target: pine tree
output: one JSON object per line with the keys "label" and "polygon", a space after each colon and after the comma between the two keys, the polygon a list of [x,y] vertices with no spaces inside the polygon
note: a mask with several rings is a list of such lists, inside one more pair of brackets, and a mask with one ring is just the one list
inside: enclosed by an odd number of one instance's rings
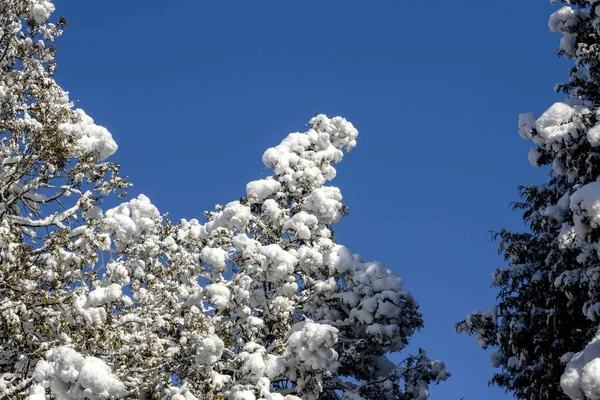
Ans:
{"label": "pine tree", "polygon": [[474,334],[481,347],[495,349],[490,361],[501,371],[494,375],[491,381],[522,399],[600,399],[600,371],[595,367],[600,361],[595,337],[598,329],[600,276],[599,247],[600,185],[597,181],[600,175],[600,61],[600,8],[597,0],[588,1],[572,0],[552,14],[549,21],[550,31],[562,33],[558,55],[574,61],[568,82],[557,85],[556,89],[567,94],[566,100],[553,105],[537,119],[532,113],[519,116],[519,133],[525,139],[532,140],[537,147],[529,152],[529,161],[536,167],[549,166],[549,176],[546,184],[520,186],[522,200],[513,206],[522,212],[530,232],[498,231],[499,249],[509,265],[494,272],[494,285],[498,290],[498,304],[490,309],[476,311],[456,326],[457,330]]}
{"label": "pine tree", "polygon": [[184,220],[178,228],[192,232],[193,246],[203,246],[193,250],[208,267],[202,275],[210,281],[204,292],[213,314],[215,333],[203,348],[219,349],[213,357],[222,363],[206,371],[228,386],[234,400],[261,398],[272,400],[284,399],[283,394],[292,394],[285,399],[425,399],[428,395],[428,384],[447,378],[444,363],[427,359],[423,351],[396,367],[385,355],[403,349],[414,332],[424,325],[411,294],[403,290],[401,280],[380,263],[366,262],[335,241],[332,228],[346,212],[339,189],[323,184],[336,176],[332,164],[342,160],[342,149],[353,149],[358,131],[341,117],[330,119],[321,114],[310,120],[308,132],[291,134],[279,145],[266,151],[263,156],[264,165],[273,170],[274,176],[247,184],[247,196],[208,215],[209,222],[203,226]]}
{"label": "pine tree", "polygon": [[4,0],[0,6],[0,305],[0,399],[183,399],[280,400],[317,399],[427,399],[430,383],[447,379],[444,363],[426,357],[424,350],[395,366],[386,356],[404,349],[412,335],[424,325],[416,303],[399,278],[379,262],[366,262],[336,242],[332,227],[348,212],[338,188],[324,184],[335,177],[334,164],[356,145],[357,130],[344,119],[315,115],[305,133],[293,133],[262,156],[265,166],[273,170],[272,177],[248,183],[245,196],[205,214],[206,222],[185,219],[174,224],[143,195],[124,201],[129,183],[119,175],[119,164],[105,161],[118,149],[110,133],[69,101],[68,94],[54,81],[54,39],[61,34],[66,22],[49,20],[55,6],[48,0]]}

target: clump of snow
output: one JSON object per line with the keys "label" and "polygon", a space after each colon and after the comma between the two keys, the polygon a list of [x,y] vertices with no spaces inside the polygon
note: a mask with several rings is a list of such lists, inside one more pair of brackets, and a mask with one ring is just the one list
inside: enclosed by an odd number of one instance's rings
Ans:
{"label": "clump of snow", "polygon": [[578,13],[572,8],[568,6],[564,6],[553,13],[550,18],[548,22],[549,29],[553,32],[558,32],[569,33],[573,31],[577,26],[580,20]]}
{"label": "clump of snow", "polygon": [[598,123],[588,130],[586,135],[589,142],[592,146],[596,147],[600,146],[600,123]]}
{"label": "clump of snow", "polygon": [[228,255],[227,252],[220,248],[213,248],[208,246],[203,248],[200,254],[201,259],[206,263],[211,264],[215,272],[222,272],[226,270],[227,266]]}
{"label": "clump of snow", "polygon": [[54,12],[55,8],[51,1],[47,0],[36,0],[33,4],[31,13],[33,17],[38,24],[46,21],[49,17],[52,12]]}
{"label": "clump of snow", "polygon": [[115,153],[118,147],[109,131],[104,127],[94,124],[93,119],[86,114],[82,109],[75,109],[77,120],[70,122],[61,124],[58,128],[67,133],[72,134],[75,138],[79,155],[87,154],[91,154],[99,161],[106,159]]}
{"label": "clump of snow", "polygon": [[551,218],[555,220],[559,223],[563,223],[565,212],[569,209],[570,199],[569,193],[565,193],[559,200],[556,205],[550,205],[545,207],[540,210],[540,213],[544,216]]}
{"label": "clump of snow", "polygon": [[144,195],[140,195],[129,202],[125,202],[114,208],[106,211],[103,221],[104,226],[106,230],[115,235],[115,245],[119,251],[127,247],[135,239],[140,238],[143,234],[152,232],[161,220],[160,213],[156,207],[150,202],[149,198]]}
{"label": "clump of snow", "polygon": [[75,310],[84,318],[87,323],[98,324],[104,323],[106,321],[107,315],[104,305],[120,299],[122,295],[122,288],[119,284],[113,283],[106,287],[99,287],[93,290],[86,296],[82,293],[73,295],[73,302],[75,306]]}
{"label": "clump of snow", "polygon": [[310,120],[311,129],[305,133],[292,133],[277,146],[269,149],[263,155],[263,162],[267,168],[273,169],[278,181],[293,193],[297,193],[305,191],[309,192],[313,189],[322,186],[326,181],[334,178],[336,174],[335,168],[331,164],[340,162],[343,157],[342,149],[349,151],[356,145],[356,139],[358,132],[349,122],[340,117],[330,119],[323,115],[319,115]]}
{"label": "clump of snow", "polygon": [[192,394],[187,385],[187,383],[182,384],[184,385],[178,386],[173,386],[169,387],[164,390],[165,397],[162,398],[162,400],[168,400],[166,399],[175,400],[202,400]]}
{"label": "clump of snow", "polygon": [[305,321],[296,324],[291,328],[287,343],[287,351],[288,357],[294,359],[304,368],[311,370],[320,370],[333,367],[334,363],[337,359],[338,355],[333,347],[337,341],[338,330],[330,325],[314,323],[310,321]]}
{"label": "clump of snow", "polygon": [[231,397],[234,400],[256,400],[256,397],[252,391],[248,390],[234,390]]}
{"label": "clump of snow", "polygon": [[[327,255],[326,262],[332,272],[336,272],[342,274],[357,269],[361,261],[360,257],[354,254],[345,246],[336,244],[332,244],[330,251],[325,255]],[[319,254],[321,258],[322,256]],[[311,256],[312,259],[312,253]]]}
{"label": "clump of snow", "polygon": [[252,342],[245,346],[240,354],[240,359],[242,363],[241,370],[240,372],[244,375],[246,380],[255,383],[272,380],[280,376],[284,373],[286,368],[284,359],[280,356],[271,354],[267,354],[266,348],[256,343]]}
{"label": "clump of snow", "polygon": [[118,299],[122,296],[122,290],[121,286],[115,283],[111,283],[108,287],[99,287],[93,290],[88,294],[87,301],[87,305],[92,306],[96,306],[104,304],[109,303]]}
{"label": "clump of snow", "polygon": [[535,123],[536,119],[535,114],[531,113],[524,113],[519,115],[518,119],[519,135],[524,139],[528,139],[532,137],[531,132],[534,127],[535,129]]}
{"label": "clump of snow", "polygon": [[111,262],[107,264],[107,275],[111,282],[113,282],[121,286],[124,286],[130,283],[129,272],[128,268],[120,262]]}
{"label": "clump of snow", "polygon": [[563,140],[570,137],[575,137],[576,131],[573,119],[576,114],[575,109],[569,105],[563,102],[558,102],[554,104],[537,119],[535,123],[536,129],[540,136],[549,141],[554,141]]}
{"label": "clump of snow", "polygon": [[208,300],[218,308],[226,308],[229,303],[231,295],[230,291],[225,284],[221,283],[212,283],[214,284],[207,285],[205,291]]}
{"label": "clump of snow", "polygon": [[431,372],[437,376],[439,380],[444,381],[450,376],[447,370],[446,369],[446,364],[443,362],[439,360],[430,360],[428,364],[428,365],[431,370]]}
{"label": "clump of snow", "polygon": [[271,199],[268,199],[263,202],[262,209],[264,216],[269,218],[270,222],[278,227],[284,216],[283,210],[279,206],[275,200]]}
{"label": "clump of snow", "polygon": [[322,113],[310,119],[309,124],[314,130],[319,131],[327,132],[332,143],[336,148],[340,149],[344,148],[348,151],[351,151],[356,145],[356,139],[358,135],[358,130],[350,122],[340,116],[330,119]]}
{"label": "clump of snow", "polygon": [[[94,357],[85,357],[74,350],[64,346],[62,346],[48,351],[45,356],[45,360],[40,360],[36,365],[33,378],[42,387],[49,388],[51,393],[58,399],[78,399],[87,398],[92,400],[101,399],[106,399],[110,397],[121,398],[128,394],[124,384],[113,374],[110,367],[101,359]],[[36,387],[32,394],[39,395],[42,391]]]}
{"label": "clump of snow", "polygon": [[223,352],[224,347],[224,343],[219,337],[215,335],[211,335],[204,338],[199,341],[196,357],[196,362],[201,365],[212,365],[218,361],[221,357]]}
{"label": "clump of snow", "polygon": [[283,249],[277,244],[269,244],[271,245],[264,246],[259,249],[260,253],[267,257],[268,269],[270,275],[270,279],[276,282],[281,281],[285,281],[292,273],[298,261],[296,257]]}
{"label": "clump of snow", "polygon": [[26,399],[27,400],[47,400],[46,393],[46,391],[42,385],[36,384],[37,385],[33,385],[30,389],[29,394]]}
{"label": "clump of snow", "polygon": [[304,211],[300,211],[284,223],[283,227],[285,231],[292,232],[298,238],[306,240],[311,238],[311,230],[317,226],[319,221],[316,216],[310,214]]}
{"label": "clump of snow", "polygon": [[205,238],[209,237],[211,233],[220,228],[227,228],[232,230],[236,229],[240,231],[245,230],[252,218],[252,214],[250,208],[242,204],[238,201],[234,201],[227,204],[223,209],[223,210],[213,214],[212,220],[203,225],[200,230],[199,235],[201,238]]}
{"label": "clump of snow", "polygon": [[256,202],[261,201],[265,199],[275,193],[281,188],[281,184],[277,181],[271,178],[267,178],[269,179],[265,179],[249,182],[246,186],[246,192],[248,197],[251,202]]}
{"label": "clump of snow", "polygon": [[228,375],[221,374],[215,371],[211,371],[211,378],[213,386],[214,384],[215,389],[220,390],[227,383],[231,380],[231,377]]}
{"label": "clump of snow", "polygon": [[575,35],[565,34],[560,40],[559,48],[563,51],[566,58],[574,58],[577,54],[577,39]]}
{"label": "clump of snow", "polygon": [[596,400],[600,399],[600,332],[594,338],[582,351],[573,355],[567,365],[564,373],[561,377],[561,386],[566,395],[573,400]]}
{"label": "clump of snow", "polygon": [[119,397],[123,397],[127,392],[124,385],[112,372],[110,367],[100,359],[95,357],[86,357],[83,362],[77,383],[84,388],[83,395],[91,399],[98,398],[98,399],[107,398],[111,396]]}
{"label": "clump of snow", "polygon": [[342,202],[341,204],[342,196],[340,190],[336,187],[329,187],[325,186],[313,190],[306,200],[306,209],[316,215],[322,223],[331,224],[337,223],[341,217],[342,213]]}
{"label": "clump of snow", "polygon": [[592,229],[596,229],[600,227],[600,182],[593,182],[579,188],[570,198],[570,207],[573,212],[573,219],[575,231],[580,237],[585,238],[586,236]]}
{"label": "clump of snow", "polygon": [[531,148],[529,151],[528,156],[528,160],[532,166],[537,167],[539,167],[539,163],[538,163],[541,156],[542,155],[538,148]]}

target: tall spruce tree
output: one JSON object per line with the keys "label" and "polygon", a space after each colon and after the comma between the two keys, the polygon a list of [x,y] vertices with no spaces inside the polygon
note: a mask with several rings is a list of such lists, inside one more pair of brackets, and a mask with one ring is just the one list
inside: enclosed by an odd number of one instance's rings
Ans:
{"label": "tall spruce tree", "polygon": [[54,38],[61,34],[65,20],[49,21],[54,6],[50,0],[5,0],[0,3],[0,399],[137,399],[322,400],[428,399],[430,383],[447,379],[444,363],[428,359],[423,350],[395,366],[387,356],[403,349],[414,332],[424,326],[416,301],[403,289],[401,279],[380,263],[366,262],[336,242],[333,227],[347,211],[339,189],[325,184],[336,176],[335,164],[356,145],[357,130],[342,117],[314,116],[305,133],[293,133],[263,155],[264,164],[274,172],[269,178],[248,183],[244,197],[205,214],[207,221],[183,220],[173,225],[143,194],[128,201],[114,198],[115,206],[106,210],[106,198],[129,187],[115,163],[104,161],[118,149],[110,133],[69,101],[68,94],[54,81]]}
{"label": "tall spruce tree", "polygon": [[565,101],[554,104],[537,118],[532,114],[519,115],[519,134],[537,145],[529,152],[529,161],[536,167],[548,166],[550,171],[547,182],[542,185],[528,185],[519,187],[522,199],[513,206],[523,212],[523,218],[529,227],[529,232],[512,232],[505,230],[498,232],[499,248],[508,265],[495,271],[492,284],[498,289],[498,304],[492,308],[475,311],[457,326],[457,330],[475,335],[481,347],[495,349],[490,361],[499,370],[490,381],[522,399],[600,399],[600,362],[596,339],[600,313],[600,181],[600,1],[569,0],[549,18],[550,31],[562,33],[558,54],[574,62],[568,82],[557,85],[555,89],[568,95]]}

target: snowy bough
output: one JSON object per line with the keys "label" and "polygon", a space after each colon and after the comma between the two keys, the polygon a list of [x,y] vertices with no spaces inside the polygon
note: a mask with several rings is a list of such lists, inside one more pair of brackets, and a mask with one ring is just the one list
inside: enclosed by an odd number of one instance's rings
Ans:
{"label": "snowy bough", "polygon": [[550,31],[562,33],[558,54],[574,61],[569,81],[555,88],[569,95],[566,100],[553,105],[538,117],[530,113],[519,116],[519,135],[537,145],[529,152],[529,160],[533,166],[550,166],[550,174],[545,185],[529,185],[521,187],[522,200],[514,206],[524,211],[524,219],[530,228],[530,232],[518,233],[503,230],[498,233],[500,251],[508,262],[508,266],[494,272],[494,286],[499,289],[497,307],[474,312],[456,326],[458,330],[474,334],[482,347],[496,349],[491,358],[493,365],[501,370],[491,380],[522,399],[600,399],[600,257],[600,1],[570,0],[551,15],[549,22]]}
{"label": "snowy bough", "polygon": [[444,363],[426,358],[424,350],[395,366],[387,356],[403,349],[414,332],[424,325],[416,303],[396,275],[380,263],[366,262],[335,241],[332,228],[347,211],[338,188],[324,185],[335,176],[334,164],[356,145],[357,130],[343,118],[313,117],[305,133],[294,133],[263,155],[264,164],[273,171],[272,177],[248,183],[245,196],[205,214],[206,222],[185,219],[174,225],[143,195],[123,202],[129,183],[119,175],[119,164],[104,161],[118,149],[109,132],[73,105],[54,79],[54,39],[61,33],[66,21],[48,22],[54,7],[49,0],[4,0],[0,6],[0,399],[229,399],[233,400],[362,399],[427,399],[430,384],[447,378]]}

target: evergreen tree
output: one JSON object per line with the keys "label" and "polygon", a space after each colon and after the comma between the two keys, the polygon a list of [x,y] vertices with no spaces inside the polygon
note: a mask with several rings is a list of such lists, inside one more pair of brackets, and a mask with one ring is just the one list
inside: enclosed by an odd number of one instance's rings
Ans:
{"label": "evergreen tree", "polygon": [[536,146],[528,153],[531,164],[538,167],[549,166],[548,181],[542,185],[520,186],[522,200],[513,206],[523,212],[523,218],[529,227],[529,232],[498,231],[499,249],[509,266],[495,271],[493,284],[498,290],[498,304],[490,309],[474,311],[456,329],[475,335],[481,347],[495,349],[490,361],[501,371],[494,375],[491,381],[522,399],[600,399],[600,361],[595,337],[598,329],[600,308],[600,264],[598,256],[600,233],[600,93],[600,30],[600,5],[598,1],[571,0],[551,15],[549,22],[550,31],[562,33],[558,55],[574,61],[568,82],[557,85],[556,89],[567,94],[566,100],[553,105],[538,118],[531,114],[519,115],[519,132],[522,137],[533,141]]}
{"label": "evergreen tree", "polygon": [[[54,79],[54,38],[60,35],[66,21],[48,22],[55,6],[48,0],[4,0],[0,5],[0,339],[0,399],[90,399],[123,398],[267,400],[330,399],[427,399],[430,383],[447,379],[444,363],[428,359],[423,350],[395,366],[386,356],[404,349],[413,333],[424,325],[415,300],[402,287],[401,280],[379,262],[365,262],[336,241],[332,228],[347,211],[338,188],[324,184],[335,177],[334,164],[356,145],[357,130],[345,119],[315,115],[305,133],[294,133],[262,155],[265,166],[273,170],[272,177],[248,183],[245,196],[205,214],[207,221],[183,220],[174,225],[143,195],[123,202],[129,183],[118,175],[119,165],[105,161],[118,149],[109,132],[72,104]],[[117,193],[116,206],[107,209],[107,197]]]}

